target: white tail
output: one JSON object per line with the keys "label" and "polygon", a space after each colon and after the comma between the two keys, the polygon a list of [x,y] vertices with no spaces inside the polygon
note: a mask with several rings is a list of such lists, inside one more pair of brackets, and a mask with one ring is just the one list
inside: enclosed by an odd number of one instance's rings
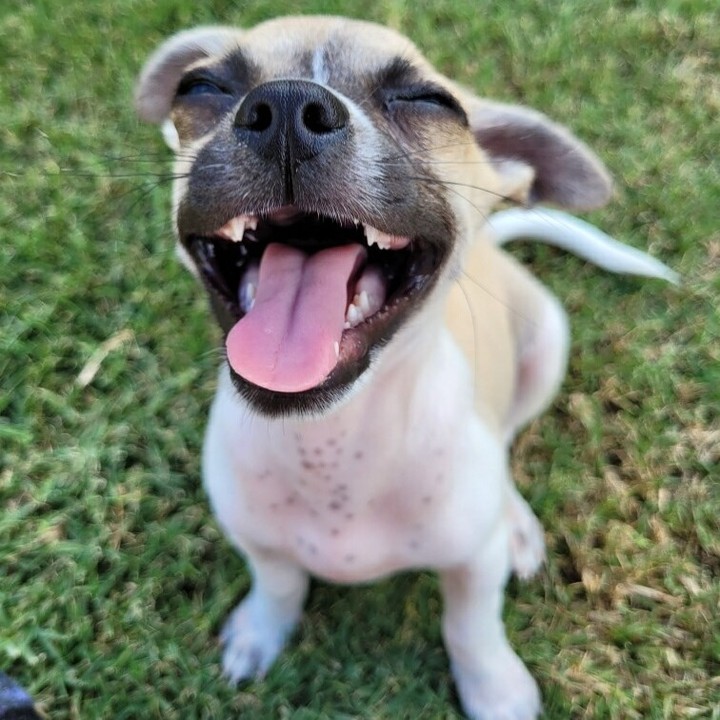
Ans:
{"label": "white tail", "polygon": [[531,239],[567,250],[609,271],[663,279],[677,285],[681,276],[660,261],[641,251],[616,240],[592,225],[564,212],[542,208],[529,209],[509,209],[493,214],[488,220],[498,246],[517,239]]}

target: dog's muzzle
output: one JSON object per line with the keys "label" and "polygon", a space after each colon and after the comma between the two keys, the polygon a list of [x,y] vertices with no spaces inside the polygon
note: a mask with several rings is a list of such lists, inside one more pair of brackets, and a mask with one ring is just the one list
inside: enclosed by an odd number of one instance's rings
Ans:
{"label": "dog's muzzle", "polygon": [[369,170],[357,148],[360,134],[352,111],[336,93],[310,80],[283,79],[264,82],[248,92],[220,132],[198,152],[178,212],[178,233],[208,291],[224,334],[227,358],[236,387],[252,404],[270,414],[314,409],[332,402],[366,370],[376,349],[385,344],[430,291],[447,256],[454,231],[438,195],[413,182],[413,172],[402,173],[397,147],[388,148],[388,161]]}

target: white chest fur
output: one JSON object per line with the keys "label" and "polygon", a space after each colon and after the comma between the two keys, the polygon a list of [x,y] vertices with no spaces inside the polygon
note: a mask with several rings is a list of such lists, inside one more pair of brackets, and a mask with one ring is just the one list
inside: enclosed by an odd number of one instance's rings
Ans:
{"label": "white chest fur", "polygon": [[400,569],[419,567],[446,567],[463,561],[481,542],[499,513],[504,479],[504,451],[472,415],[472,399],[467,397],[466,370],[459,357],[452,365],[458,376],[448,380],[447,353],[458,354],[449,343],[437,354],[444,355],[444,380],[431,372],[391,390],[376,381],[331,415],[315,420],[268,420],[249,415],[239,403],[223,373],[212,412],[204,451],[204,472],[207,488],[220,523],[241,549],[264,549],[282,553],[318,576],[340,582],[363,582]]}

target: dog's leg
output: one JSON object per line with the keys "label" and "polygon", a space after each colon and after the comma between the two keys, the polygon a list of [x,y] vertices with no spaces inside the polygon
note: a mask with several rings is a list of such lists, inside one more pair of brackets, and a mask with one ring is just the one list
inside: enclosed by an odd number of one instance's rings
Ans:
{"label": "dog's leg", "polygon": [[466,714],[472,720],[534,720],[540,711],[540,697],[535,681],[508,643],[501,618],[503,591],[510,569],[509,535],[510,529],[505,522],[481,553],[467,564],[441,572],[440,576],[445,605],[443,619],[443,633],[460,699]]}
{"label": "dog's leg", "polygon": [[545,558],[545,551],[544,534],[542,526],[529,505],[513,484],[509,489],[509,495],[507,503],[507,514],[511,529],[510,536],[510,547],[512,567],[516,575],[523,580],[529,579],[538,571]]}
{"label": "dog's leg", "polygon": [[[504,425],[508,444],[519,429],[545,409],[555,396],[565,374],[569,344],[569,331],[566,313],[553,295],[510,258],[503,258],[508,285],[512,289],[510,299],[517,358],[515,393]],[[507,513],[511,528],[510,544],[513,569],[522,580],[530,577],[538,570],[544,559],[544,536],[542,527],[530,507],[513,485],[509,490]]]}
{"label": "dog's leg", "polygon": [[221,640],[224,646],[223,667],[225,675],[234,683],[255,677],[262,677],[273,663],[300,619],[309,584],[307,573],[291,561],[275,553],[255,551],[246,555],[254,580],[249,593],[231,614],[222,631]]}
{"label": "dog's leg", "polygon": [[565,374],[569,347],[569,328],[566,314],[557,299],[533,279],[529,279],[516,293],[518,297],[514,321],[518,358],[515,394],[506,424],[506,436],[509,442],[519,429],[546,409],[556,394]]}

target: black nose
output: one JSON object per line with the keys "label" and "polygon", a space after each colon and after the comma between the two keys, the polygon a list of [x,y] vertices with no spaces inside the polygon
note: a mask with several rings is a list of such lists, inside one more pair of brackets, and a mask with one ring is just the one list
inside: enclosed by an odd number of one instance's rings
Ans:
{"label": "black nose", "polygon": [[330,147],[340,142],[347,136],[349,115],[343,102],[326,88],[313,82],[302,80],[278,80],[265,83],[255,88],[246,96],[236,114],[235,125],[238,136],[263,158],[294,162],[308,160],[318,155]]}

